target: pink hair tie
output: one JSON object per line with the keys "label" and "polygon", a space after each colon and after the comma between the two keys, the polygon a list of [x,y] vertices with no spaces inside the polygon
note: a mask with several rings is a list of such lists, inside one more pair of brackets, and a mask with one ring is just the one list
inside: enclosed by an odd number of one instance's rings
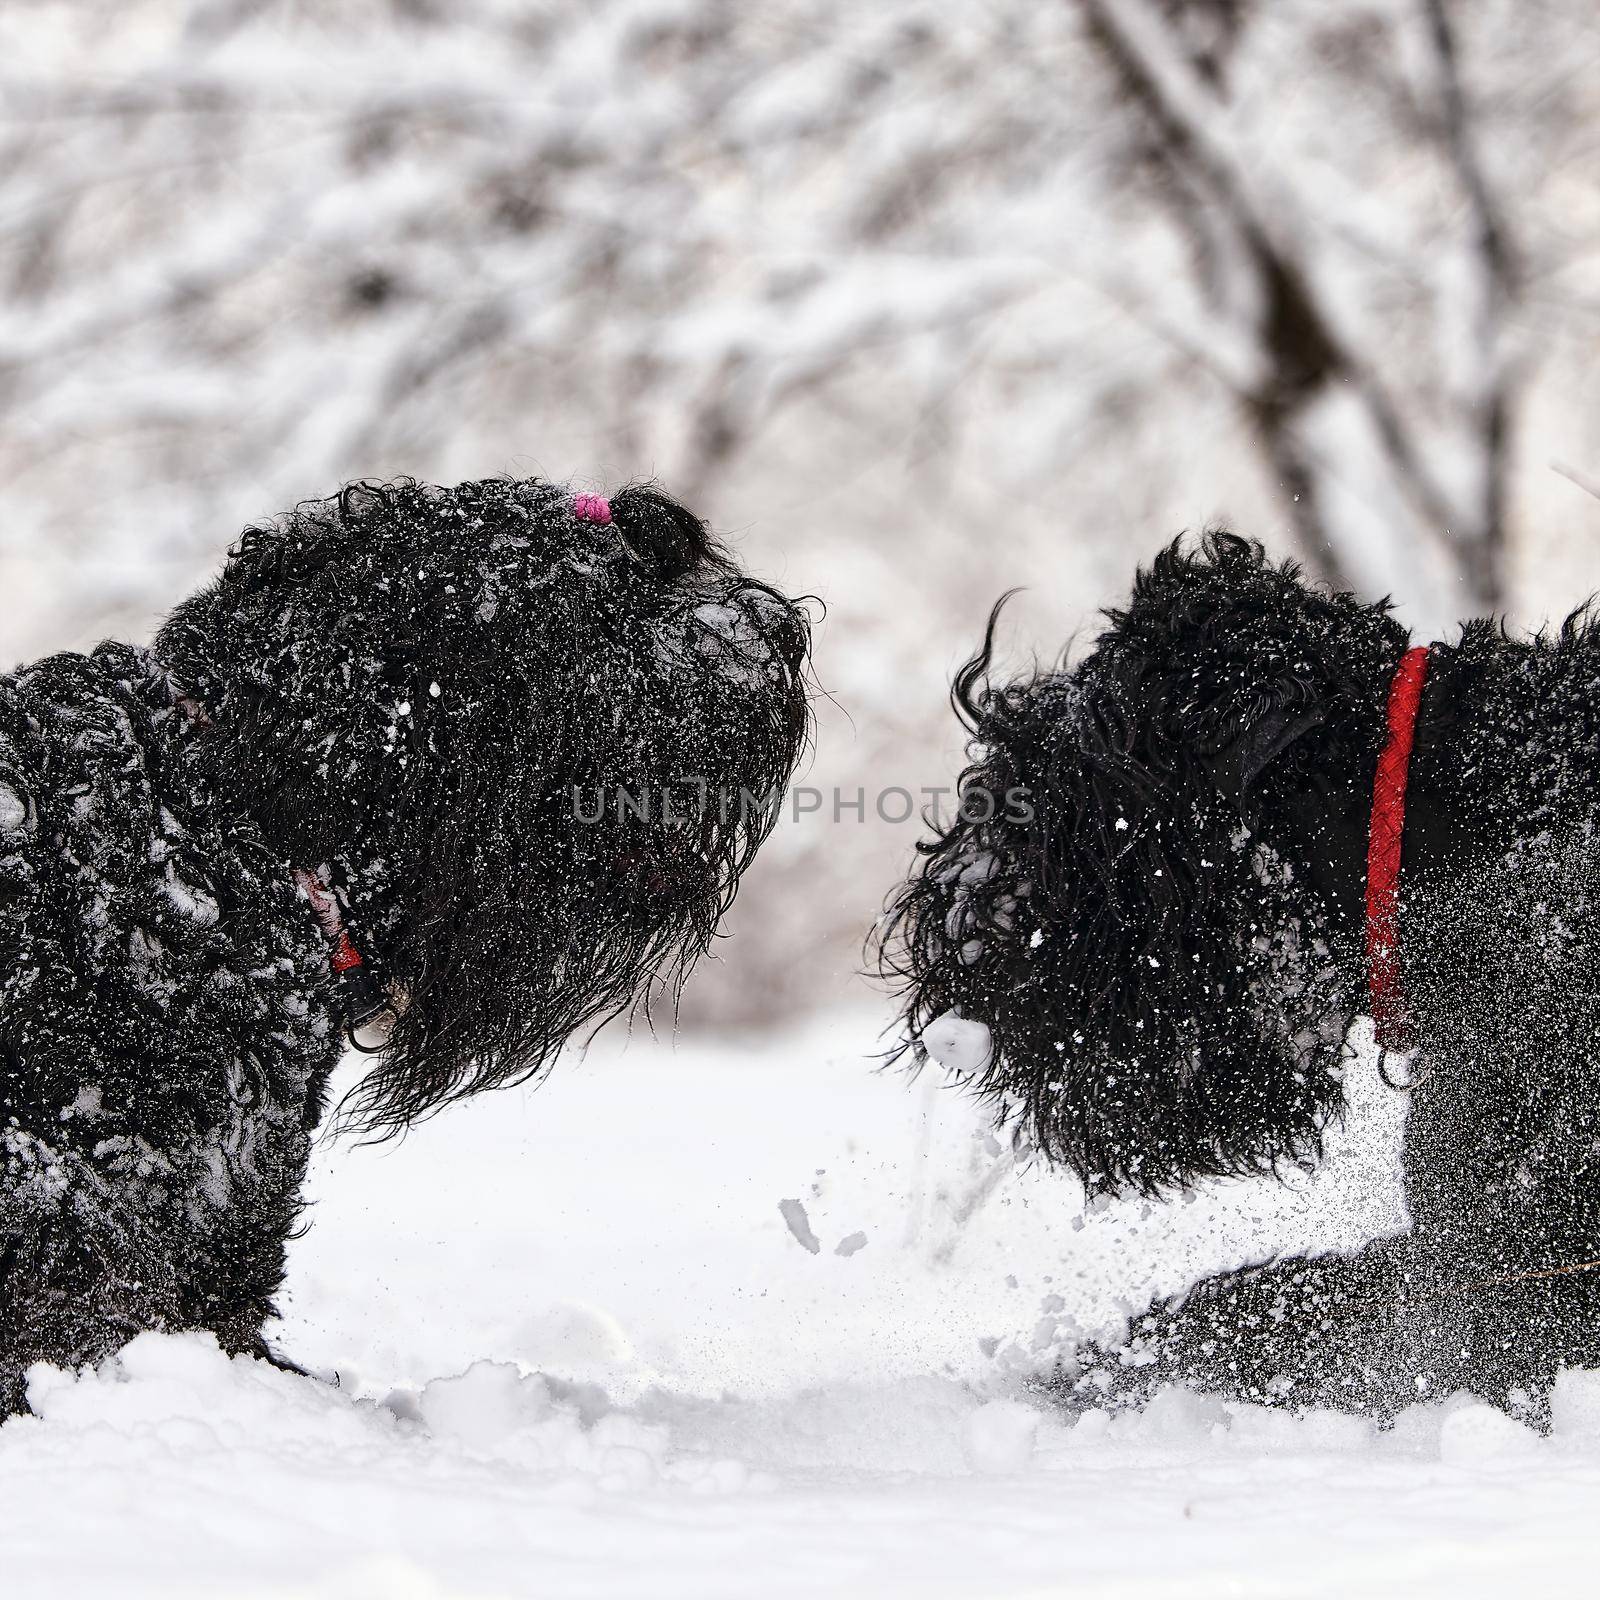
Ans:
{"label": "pink hair tie", "polygon": [[588,493],[580,493],[573,496],[573,512],[578,519],[604,525],[610,524],[612,520],[611,504],[605,496]]}

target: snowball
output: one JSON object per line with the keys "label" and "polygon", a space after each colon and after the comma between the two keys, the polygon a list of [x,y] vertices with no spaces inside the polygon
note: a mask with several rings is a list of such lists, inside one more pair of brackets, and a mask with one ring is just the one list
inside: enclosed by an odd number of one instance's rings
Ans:
{"label": "snowball", "polygon": [[967,1458],[974,1471],[985,1473],[1012,1473],[1025,1470],[1033,1456],[1040,1417],[1034,1409],[1015,1400],[999,1399],[982,1404],[966,1419],[963,1444]]}
{"label": "snowball", "polygon": [[946,1012],[931,1021],[922,1031],[921,1040],[929,1055],[941,1066],[952,1072],[963,1073],[981,1072],[989,1066],[992,1050],[992,1039],[988,1028],[980,1022],[959,1017],[953,1012]]}

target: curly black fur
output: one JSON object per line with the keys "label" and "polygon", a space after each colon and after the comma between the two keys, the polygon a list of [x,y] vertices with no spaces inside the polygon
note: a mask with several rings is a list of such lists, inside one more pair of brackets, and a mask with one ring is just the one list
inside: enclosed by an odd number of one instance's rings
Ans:
{"label": "curly black fur", "polygon": [[113,643],[0,676],[0,1414],[21,1404],[21,1374],[30,1361],[85,1362],[147,1327],[213,1329],[228,1349],[258,1349],[340,1037],[342,996],[295,868],[322,871],[339,896],[356,943],[392,998],[396,1018],[350,1109],[356,1124],[382,1135],[457,1099],[537,1073],[576,1030],[679,981],[710,942],[808,737],[807,616],[774,590],[743,575],[696,517],[648,485],[617,493],[610,524],[580,518],[559,486],[496,479],[447,490],[413,482],[363,483],[242,534],[219,579],[175,609],[150,651]]}
{"label": "curly black fur", "polygon": [[1097,1187],[1160,1188],[1315,1152],[1319,1130],[1338,1098],[1338,1060],[1355,997],[1340,980],[1333,951],[1350,930],[1281,853],[1276,798],[1314,789],[1330,808],[1354,802],[1361,765],[1375,758],[1383,727],[1382,697],[1371,695],[1404,638],[1386,611],[1312,589],[1239,538],[1214,533],[1194,552],[1173,544],[1138,578],[1132,600],[1082,664],[998,687],[987,681],[995,620],[977,658],[958,676],[954,698],[973,733],[973,762],[961,776],[962,807],[892,904],[884,941],[889,971],[906,982],[908,1039],[949,1011],[987,1024],[994,1044],[980,1087],[1023,1108],[1038,1147]]}
{"label": "curly black fur", "polygon": [[[1408,639],[1386,607],[1316,588],[1239,537],[1216,533],[1163,550],[1082,663],[1000,686],[989,682],[993,627],[954,695],[975,736],[962,789],[977,796],[1028,790],[1033,813],[974,804],[924,850],[919,870],[890,903],[883,961],[904,991],[908,1049],[947,1014],[987,1027],[991,1047],[974,1080],[1091,1187],[1157,1193],[1210,1177],[1315,1159],[1322,1130],[1340,1108],[1345,1037],[1366,996],[1361,930],[1368,814],[1390,680]],[[1419,1053],[1412,1063],[1405,1171],[1413,1232],[1353,1256],[1280,1262],[1217,1278],[1142,1319],[1126,1348],[1084,1352],[1068,1385],[1087,1398],[1142,1396],[1156,1382],[1181,1380],[1263,1400],[1313,1401],[1384,1411],[1457,1386],[1530,1407],[1562,1362],[1600,1363],[1600,1275],[1528,1278],[1527,1273],[1600,1256],[1600,1082],[1591,1065],[1600,1037],[1600,879],[1593,859],[1600,808],[1600,633],[1580,613],[1556,635],[1513,641],[1493,622],[1468,623],[1457,644],[1436,647],[1419,719],[1406,821],[1401,938]]]}

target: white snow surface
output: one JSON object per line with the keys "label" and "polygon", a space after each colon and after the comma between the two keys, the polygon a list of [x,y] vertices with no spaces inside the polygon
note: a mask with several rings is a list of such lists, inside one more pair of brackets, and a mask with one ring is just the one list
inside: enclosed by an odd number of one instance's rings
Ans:
{"label": "white snow surface", "polygon": [[1416,1407],[1387,1432],[1336,1414],[1293,1416],[1168,1390],[1141,1416],[1061,1415],[1024,1382],[1082,1329],[1109,1329],[1153,1291],[1282,1248],[1334,1247],[1404,1223],[1393,1174],[1400,1110],[1365,1060],[1352,1076],[1352,1121],[1315,1181],[1217,1184],[1181,1204],[1092,1204],[1069,1177],[1018,1165],[968,1101],[936,1080],[877,1069],[877,1018],[841,1015],[775,1044],[603,1040],[537,1090],[501,1093],[452,1110],[385,1148],[324,1144],[314,1167],[310,1232],[295,1245],[276,1343],[318,1377],[224,1356],[206,1337],[142,1335],[96,1372],[34,1371],[33,1415],[0,1426],[0,1519],[6,1596],[408,1597],[720,1596],[1447,1596],[1592,1593],[1600,1471],[1600,1374],[1564,1374],[1548,1439],[1464,1397]]}

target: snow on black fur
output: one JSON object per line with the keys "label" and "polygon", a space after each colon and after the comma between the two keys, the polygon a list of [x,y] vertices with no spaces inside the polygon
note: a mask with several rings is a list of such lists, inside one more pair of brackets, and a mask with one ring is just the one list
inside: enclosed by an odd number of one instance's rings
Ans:
{"label": "snow on black fur", "polygon": [[350,1111],[369,1131],[391,1132],[457,1098],[538,1072],[577,1028],[675,985],[710,942],[808,736],[805,615],[774,590],[744,576],[693,515],[648,486],[621,490],[602,516],[579,514],[566,490],[536,481],[494,480],[445,489],[415,483],[359,484],[242,535],[217,581],[176,608],[151,650],[110,643],[0,676],[0,1413],[21,1406],[21,1372],[37,1359],[70,1365],[101,1357],[144,1328],[211,1330],[228,1350],[260,1350],[328,1077],[340,1050],[345,999],[296,869],[321,873],[340,898],[353,939],[392,1001],[395,1018]]}
{"label": "snow on black fur", "polygon": [[[1007,684],[989,682],[990,641],[957,680],[955,699],[974,732],[966,814],[932,842],[890,909],[885,961],[904,987],[907,1048],[940,1056],[952,1022],[990,1035],[986,1049],[964,1048],[979,1086],[1021,1115],[1040,1149],[1097,1188],[1163,1193],[1211,1177],[1311,1162],[1343,1100],[1347,1032],[1365,1001],[1363,902],[1368,821],[1390,683],[1408,639],[1385,605],[1316,587],[1245,540],[1221,532],[1160,554],[1084,661]],[[1394,1413],[1419,1398],[1463,1388],[1538,1417],[1559,1369],[1600,1363],[1600,1078],[1594,1067],[1600,1035],[1600,730],[1600,631],[1580,612],[1557,633],[1513,640],[1492,620],[1467,623],[1456,643],[1436,645],[1420,709],[1407,804],[1400,943],[1419,1051],[1409,1067],[1404,1175],[1413,1232],[1352,1254],[1275,1260],[1212,1279],[1137,1320],[1128,1347],[1083,1351],[1062,1381],[1080,1400],[1137,1399],[1174,1380],[1244,1397]],[[1029,807],[996,804],[1015,790]]]}

